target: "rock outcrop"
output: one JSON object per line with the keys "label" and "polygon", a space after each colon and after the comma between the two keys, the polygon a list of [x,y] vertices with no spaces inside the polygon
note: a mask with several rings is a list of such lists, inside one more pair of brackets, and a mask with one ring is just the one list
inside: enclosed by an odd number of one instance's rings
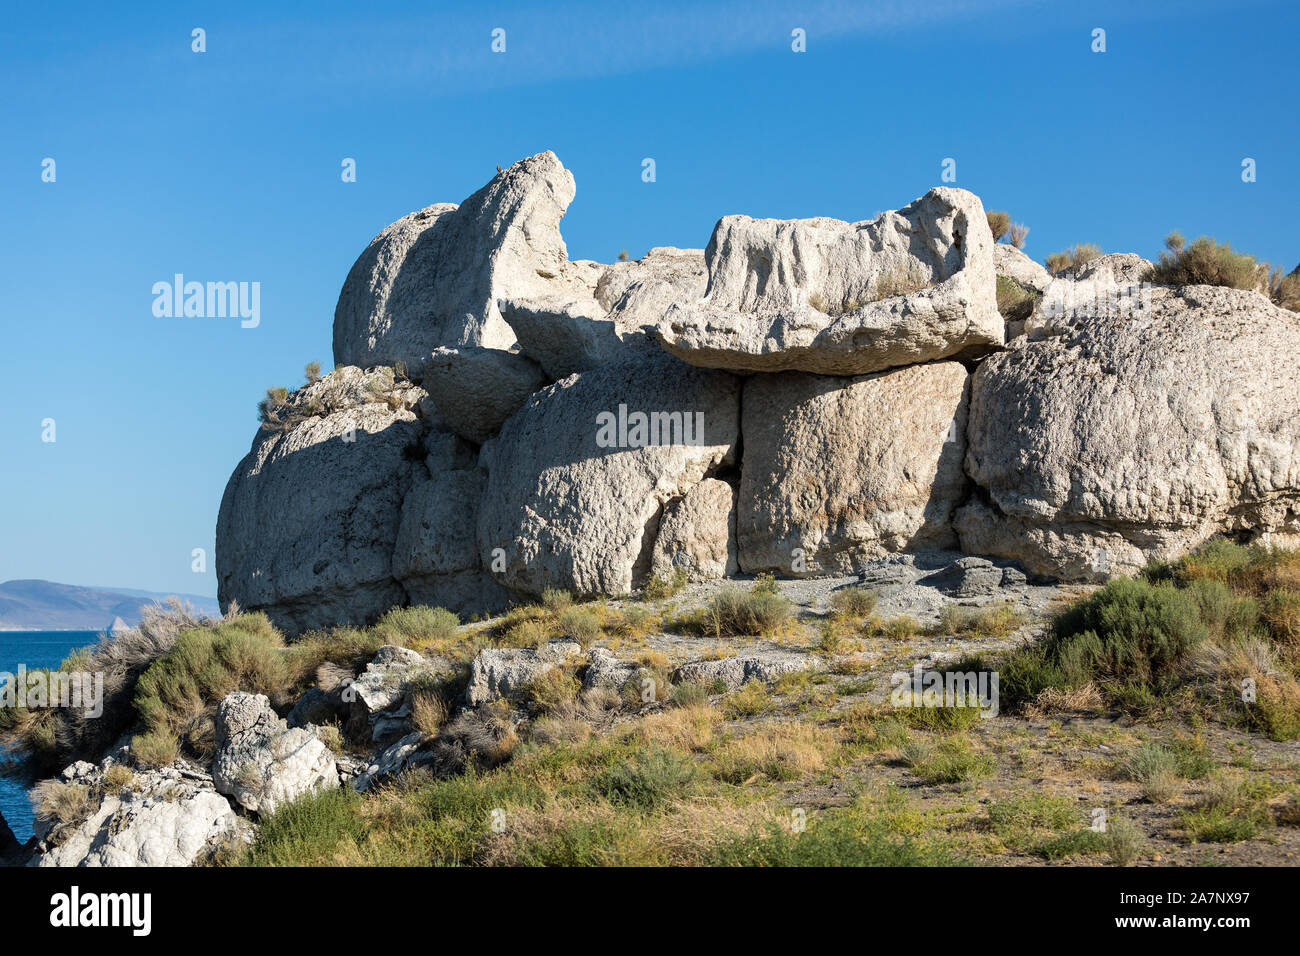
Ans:
{"label": "rock outcrop", "polygon": [[570,285],[584,289],[599,279],[588,269],[571,268],[558,223],[577,191],[572,175],[549,150],[513,165],[459,205],[435,204],[401,219],[376,236],[352,268],[341,290],[334,319],[334,362],[365,367],[402,363],[411,377],[421,378],[427,357],[438,347],[479,346],[506,350],[516,339],[495,305],[502,294],[538,296],[553,294]]}
{"label": "rock outcrop", "polygon": [[997,310],[992,238],[980,200],[965,190],[938,187],[910,205],[867,222],[848,223],[830,219],[786,221],[727,216],[718,223],[706,252],[709,277],[708,290],[701,302],[674,304],[658,327],[658,338],[665,349],[693,365],[749,372],[801,371],[837,375],[855,375],[999,347],[1003,342],[1003,321]]}
{"label": "rock outcrop", "polygon": [[966,467],[978,490],[956,522],[963,551],[1018,559],[1029,571],[1063,579],[1101,579],[1115,572],[1133,572],[1153,558],[1174,558],[1219,531],[1236,535],[1295,534],[1300,528],[1300,398],[1291,369],[1300,344],[1300,320],[1257,294],[1206,285],[1150,291],[1150,308],[1129,316],[1094,310],[1057,318],[1053,327],[982,363],[973,378]]}
{"label": "rock outcrop", "polygon": [[625,595],[648,568],[662,508],[670,500],[684,495],[713,469],[733,462],[739,427],[739,384],[729,374],[689,367],[662,353],[598,368],[560,381],[532,398],[481,451],[488,477],[479,514],[478,538],[481,558],[497,580],[514,591],[536,594],[551,586],[583,595]]}
{"label": "rock outcrop", "polygon": [[706,478],[695,485],[682,497],[671,500],[665,505],[655,541],[650,572],[669,581],[677,570],[685,572],[687,582],[709,581],[733,575],[739,570],[736,540],[736,491],[729,483],[713,478]]}
{"label": "rock outcrop", "polygon": [[941,362],[849,379],[794,373],[751,377],[745,385],[742,431],[744,439],[737,526],[740,567],[748,572],[771,571],[785,575],[852,573],[862,562],[887,552],[942,549],[956,545],[951,516],[965,496],[967,481],[962,469],[965,446],[968,373],[960,363]]}
{"label": "rock outcrop", "polygon": [[170,867],[194,865],[225,847],[237,845],[251,837],[251,826],[234,812],[227,800],[212,789],[211,778],[204,773],[172,767],[133,772],[127,784],[108,789],[103,774],[114,761],[110,757],[99,767],[82,762],[65,769],[61,785],[82,788],[89,796],[89,805],[82,818],[51,825],[38,820],[36,865],[43,867]]}
{"label": "rock outcrop", "polygon": [[333,753],[309,729],[291,728],[275,714],[265,696],[235,691],[218,704],[215,724],[217,749],[213,764],[213,779],[216,792],[231,795],[244,809],[261,814],[270,814],[279,806],[307,793],[339,787],[339,776]]}
{"label": "rock outcrop", "polygon": [[539,648],[490,648],[480,651],[472,662],[469,679],[464,696],[467,704],[473,707],[502,698],[516,697],[528,688],[529,684],[566,660],[581,653],[581,645],[570,641],[554,640],[544,644]]}
{"label": "rock outcrop", "polygon": [[[1015,247],[995,244],[978,197],[944,186],[868,222],[721,218],[705,250],[656,247],[640,259],[607,264],[569,260],[558,225],[576,190],[572,176],[549,151],[514,164],[461,204],[432,206],[392,224],[358,258],[341,292],[334,322],[336,371],[277,402],[225,491],[217,528],[219,599],[266,612],[286,632],[371,621],[394,605],[429,604],[473,614],[556,587],[581,596],[625,596],[657,575],[701,582],[746,571],[802,576],[849,573],[883,557],[960,549],[970,557],[1017,562],[1034,575],[1085,581],[1180,553],[1216,531],[1280,541],[1297,534],[1295,436],[1300,397],[1282,373],[1296,349],[1296,318],[1255,294],[1215,288],[1154,289],[1142,282],[1150,263],[1135,254],[1108,254],[1055,277]],[[972,601],[991,589],[1000,566],[971,565],[954,587]],[[999,276],[1032,293],[997,312]]]}

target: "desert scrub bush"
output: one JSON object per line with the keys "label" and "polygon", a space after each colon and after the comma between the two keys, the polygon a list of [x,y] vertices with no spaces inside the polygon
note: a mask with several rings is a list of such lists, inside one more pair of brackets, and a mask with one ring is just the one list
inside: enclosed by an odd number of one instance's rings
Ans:
{"label": "desert scrub bush", "polygon": [[944,740],[937,747],[927,752],[923,748],[907,755],[911,768],[918,778],[930,785],[966,783],[981,778],[991,776],[995,769],[995,762],[991,756],[974,752],[967,741],[959,737],[952,737]]}
{"label": "desert scrub bush", "polygon": [[36,819],[43,822],[75,825],[87,818],[93,808],[90,790],[87,786],[51,779],[38,782],[30,792]]}
{"label": "desert scrub bush", "polygon": [[682,682],[672,686],[668,703],[673,707],[683,708],[696,707],[707,705],[709,698],[709,688],[700,683],[690,682]]}
{"label": "desert scrub bush", "polygon": [[217,703],[236,689],[266,695],[275,703],[286,703],[295,676],[285,654],[280,636],[263,613],[244,614],[216,625],[180,633],[171,649],[141,674],[136,684],[134,704],[147,733],[177,735],[197,754],[206,755],[212,750],[214,731],[212,720]]}
{"label": "desert scrub bush", "polygon": [[940,633],[946,635],[972,635],[982,637],[1005,637],[1013,633],[1025,624],[1027,617],[1015,604],[1008,602],[991,607],[983,608],[966,608],[951,603],[945,604],[940,613],[938,627]]}
{"label": "desert scrub bush", "polygon": [[1036,829],[1061,830],[1076,822],[1079,814],[1076,800],[1034,792],[1021,795],[1014,795],[994,801],[987,806],[986,812],[990,826],[1001,835],[1021,834]]}
{"label": "desert scrub bush", "polygon": [[544,715],[552,713],[562,706],[576,701],[581,690],[581,683],[576,676],[560,667],[553,667],[532,679],[525,689],[525,696],[533,712]]}
{"label": "desert scrub bush", "polygon": [[1011,225],[1011,219],[1008,213],[1004,211],[986,211],[986,218],[995,242],[999,241],[1009,232]]}
{"label": "desert scrub bush", "polygon": [[1141,784],[1144,799],[1155,804],[1166,802],[1176,794],[1178,787],[1178,762],[1173,752],[1157,744],[1147,744],[1135,748],[1126,755],[1120,763],[1118,769],[1122,778]]}
{"label": "desert scrub bush", "polygon": [[908,640],[920,636],[922,632],[921,626],[915,617],[908,615],[899,615],[885,620],[880,627],[881,636],[891,640]]}
{"label": "desert scrub bush", "polygon": [[998,275],[996,279],[996,298],[998,310],[1006,321],[1024,321],[1031,316],[1035,304],[1041,297],[1041,293],[1028,289],[1009,277]]}
{"label": "desert scrub bush", "polygon": [[1008,236],[1009,243],[1016,248],[1023,250],[1030,228],[1022,223],[1014,223],[1010,228]]}
{"label": "desert scrub bush", "polygon": [[1153,585],[1141,580],[1117,578],[1095,593],[1057,615],[1052,624],[1048,650],[1072,687],[1099,678],[1120,683],[1148,685],[1167,676],[1207,637],[1207,629],[1201,621],[1195,601],[1187,593],[1169,585]]}
{"label": "desert scrub bush", "polygon": [[1269,297],[1276,305],[1294,312],[1300,312],[1300,265],[1291,273],[1284,275],[1280,269],[1271,271],[1268,282],[1268,289]]}
{"label": "desert scrub bush", "polygon": [[460,622],[459,616],[445,608],[420,605],[405,607],[393,608],[380,617],[371,629],[380,644],[389,644],[419,650],[431,647],[444,648],[456,639]]}
{"label": "desert scrub bush", "polygon": [[[169,651],[180,633],[217,623],[197,615],[191,606],[173,598],[166,603],[146,606],[136,629],[113,635],[102,635],[96,645],[73,653],[61,664],[59,670],[103,673],[102,713],[96,719],[77,708],[0,708],[0,743],[10,748],[13,756],[26,762],[26,767],[17,762],[6,763],[6,769],[19,773],[29,769],[39,774],[56,771],[78,758],[98,760],[105,750],[138,720],[133,701],[138,677],[151,663]],[[239,617],[238,608],[232,604],[228,619]]]}
{"label": "desert scrub bush", "polygon": [[1104,831],[1088,829],[1067,831],[1045,840],[1036,847],[1035,852],[1046,859],[1056,861],[1079,855],[1106,853],[1115,865],[1124,866],[1132,862],[1146,846],[1146,840],[1140,829],[1124,816],[1109,814]]}
{"label": "desert scrub bush", "polygon": [[1180,821],[1189,838],[1197,842],[1240,842],[1257,836],[1272,824],[1272,817],[1267,804],[1270,789],[1265,785],[1255,784],[1244,778],[1220,775],[1211,779],[1205,792],[1190,810],[1181,814]]}
{"label": "desert scrub bush", "polygon": [[570,607],[562,612],[559,617],[559,628],[562,635],[569,638],[583,646],[584,648],[600,638],[602,631],[600,618],[593,610],[581,607]]}
{"label": "desert scrub bush", "polygon": [[1300,592],[1288,589],[1278,589],[1266,592],[1260,612],[1261,618],[1273,640],[1279,644],[1295,647],[1300,646]]}
{"label": "desert scrub bush", "polygon": [[636,753],[631,759],[616,765],[595,781],[593,788],[597,794],[617,806],[624,806],[641,811],[652,811],[670,801],[683,798],[695,789],[702,775],[689,757],[674,750],[662,747],[652,747]]}
{"label": "desert scrub bush", "polygon": [[684,621],[688,628],[719,638],[744,636],[767,635],[773,633],[788,621],[791,615],[790,602],[782,595],[756,589],[748,592],[734,585],[727,585],[714,594],[704,607]]}
{"label": "desert scrub bush", "polygon": [[674,568],[670,575],[653,575],[647,581],[643,590],[643,596],[645,600],[658,601],[672,597],[683,589],[688,582],[687,572],[681,568]]}
{"label": "desert scrub bush", "polygon": [[1260,285],[1260,266],[1253,257],[1233,251],[1228,243],[1218,243],[1214,238],[1202,236],[1187,245],[1180,232],[1170,232],[1165,241],[1166,248],[1155,265],[1144,274],[1143,281],[1164,285],[1213,285],[1246,290],[1255,289]]}
{"label": "desert scrub bush", "polygon": [[1081,267],[1103,255],[1101,249],[1094,244],[1085,243],[1072,246],[1063,251],[1049,255],[1045,261],[1048,271],[1055,276],[1061,276],[1068,272],[1077,274]]}
{"label": "desert scrub bush", "polygon": [[724,716],[731,721],[759,715],[771,709],[773,705],[771,695],[763,682],[752,680],[724,699],[722,706]]}
{"label": "desert scrub bush", "polygon": [[135,773],[124,764],[113,763],[104,772],[101,780],[101,784],[106,792],[112,794],[119,794],[123,791],[128,789],[134,784],[136,777]]}
{"label": "desert scrub bush", "polygon": [[308,384],[312,384],[320,380],[321,376],[321,364],[316,361],[311,361],[305,364],[304,372],[305,378]]}
{"label": "desert scrub bush", "polygon": [[572,594],[566,590],[551,588],[545,588],[542,593],[540,600],[541,606],[552,614],[557,615],[568,609],[574,602]]}
{"label": "desert scrub bush", "polygon": [[867,588],[855,586],[838,589],[831,596],[831,604],[833,613],[838,616],[849,618],[865,618],[873,612],[877,603],[877,596],[875,592]]}

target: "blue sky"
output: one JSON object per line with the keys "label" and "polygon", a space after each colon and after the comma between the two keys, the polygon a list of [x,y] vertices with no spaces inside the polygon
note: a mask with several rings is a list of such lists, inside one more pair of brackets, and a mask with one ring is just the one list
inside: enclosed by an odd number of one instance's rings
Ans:
{"label": "blue sky", "polygon": [[[510,162],[550,147],[573,172],[579,189],[562,227],[572,257],[610,261],[624,248],[637,257],[653,245],[703,246],[720,215],[862,219],[906,203],[938,183],[943,158],[957,159],[957,184],[1032,227],[1026,250],[1037,259],[1077,241],[1154,257],[1167,230],[1211,234],[1290,270],[1300,259],[1296,41],[1300,10],[1294,3],[1192,1],[1143,3],[933,2],[774,4],[748,3],[558,4],[560,11],[510,4],[238,4],[12,4],[0,29],[0,261],[6,370],[0,381],[0,578],[39,577],[74,583],[215,594],[214,527],[223,485],[255,435],[255,403],[269,385],[299,383],[305,361],[331,366],[331,321],[339,287],[356,256],[384,225],[431,202],[458,202]],[[151,286],[179,272],[192,279],[261,282],[261,325],[243,330],[237,320],[155,318]],[[191,572],[192,548],[207,549],[208,572]],[[207,53],[191,52],[192,28],[206,29]],[[790,51],[793,28],[807,30],[807,53]],[[1257,182],[1241,182],[1242,158],[1257,160]],[[657,182],[641,182],[642,158],[656,159]],[[343,158],[357,160],[357,182],[340,181]],[[506,53],[490,51],[493,28],[506,29]],[[1095,27],[1106,29],[1106,53],[1090,51]],[[44,158],[56,160],[56,182],[41,182]],[[56,420],[56,442],[41,442],[45,418]]]}

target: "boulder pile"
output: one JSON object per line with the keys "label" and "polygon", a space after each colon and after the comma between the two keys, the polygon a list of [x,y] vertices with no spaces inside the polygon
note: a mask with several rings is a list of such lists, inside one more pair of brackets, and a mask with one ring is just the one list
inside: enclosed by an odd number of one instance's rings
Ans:
{"label": "boulder pile", "polygon": [[[558,224],[575,194],[574,176],[548,151],[510,166],[461,205],[433,205],[393,223],[371,242],[346,277],[334,318],[334,371],[291,394],[232,474],[219,510],[216,558],[220,601],[266,612],[285,631],[368,622],[394,605],[435,604],[460,612],[487,611],[553,587],[584,596],[622,596],[679,569],[692,581],[761,572],[793,577],[854,573],[885,555],[955,550],[1055,580],[1097,580],[1184,552],[1215,533],[1278,541],[1300,537],[1300,393],[1289,360],[1300,351],[1300,320],[1256,292],[1212,287],[1141,287],[1143,259],[1109,255],[1068,277],[1053,277],[1017,249],[994,243],[978,196],[943,187],[868,222],[721,218],[704,250],[655,248],[637,262],[570,261]],[[1033,314],[1008,323],[996,308],[999,276],[1034,293]]]}

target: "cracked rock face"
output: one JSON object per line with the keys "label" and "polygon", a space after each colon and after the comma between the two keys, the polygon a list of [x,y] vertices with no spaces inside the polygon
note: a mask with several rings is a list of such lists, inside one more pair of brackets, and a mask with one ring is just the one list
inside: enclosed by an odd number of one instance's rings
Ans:
{"label": "cracked rock face", "polygon": [[478,537],[480,556],[494,578],[511,590],[538,595],[546,587],[562,587],[580,595],[626,595],[648,567],[661,509],[671,499],[684,495],[714,468],[733,461],[739,426],[739,385],[731,375],[689,367],[662,353],[602,367],[566,379],[539,393],[506,423],[499,435],[483,447],[481,460],[489,475],[479,513]]}
{"label": "cracked rock face", "polygon": [[246,809],[263,815],[272,813],[279,806],[307,793],[339,786],[339,775],[333,754],[313,733],[303,728],[289,728],[284,721],[276,716],[265,696],[238,692],[228,695],[218,706],[216,720],[217,749],[213,765],[213,780],[217,791],[231,796]]}
{"label": "cracked rock face", "polygon": [[694,486],[682,497],[671,501],[665,506],[654,546],[651,573],[668,580],[679,569],[685,572],[687,581],[692,583],[718,579],[736,574],[738,570],[736,539],[736,491],[727,482],[707,477]]}
{"label": "cracked rock face", "polygon": [[657,329],[663,348],[693,365],[751,372],[803,371],[839,375],[854,375],[944,358],[974,349],[986,352],[1003,344],[1004,323],[997,310],[992,236],[979,198],[963,190],[938,187],[906,207],[868,222],[850,223],[829,219],[788,221],[729,216],[719,221],[706,252],[709,280],[703,300],[674,304]]}
{"label": "cracked rock face", "polygon": [[750,573],[769,570],[784,575],[854,572],[866,561],[890,552],[944,549],[956,544],[950,518],[966,492],[967,481],[962,469],[965,442],[968,374],[961,364],[946,361],[850,379],[795,373],[752,377],[746,381],[742,430],[744,443],[737,523],[740,567]]}
{"label": "cracked rock face", "polygon": [[1293,535],[1300,531],[1300,399],[1292,366],[1300,344],[1300,319],[1255,293],[1207,286],[1152,290],[1150,312],[1134,315],[1084,314],[1057,319],[1055,327],[983,362],[973,377],[966,468],[979,489],[956,519],[964,551],[1018,559],[1028,571],[1064,579],[1103,579],[1107,574],[1135,571],[1151,559],[1176,557],[1219,531],[1257,535]]}

